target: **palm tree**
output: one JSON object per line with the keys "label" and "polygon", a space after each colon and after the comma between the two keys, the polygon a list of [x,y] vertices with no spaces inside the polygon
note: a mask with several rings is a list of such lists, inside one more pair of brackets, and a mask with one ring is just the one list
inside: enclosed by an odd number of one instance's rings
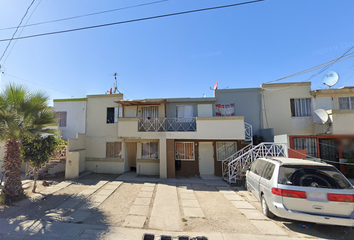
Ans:
{"label": "palm tree", "polygon": [[22,197],[23,195],[23,190],[21,180],[21,162],[20,141],[26,136],[30,136],[37,133],[44,132],[49,132],[54,131],[44,129],[45,125],[55,123],[56,121],[54,112],[47,106],[48,96],[41,92],[36,92],[32,93],[22,86],[14,84],[10,84],[4,87],[6,88],[0,94],[0,141],[4,141],[6,149],[4,159],[5,178],[6,178],[4,188],[1,194],[1,198],[4,199],[7,204],[11,204],[11,202]]}

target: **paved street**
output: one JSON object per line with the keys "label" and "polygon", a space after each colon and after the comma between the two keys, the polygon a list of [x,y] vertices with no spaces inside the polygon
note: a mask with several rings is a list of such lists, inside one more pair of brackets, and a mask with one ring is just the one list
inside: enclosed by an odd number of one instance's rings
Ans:
{"label": "paved street", "polygon": [[[138,177],[134,174],[128,173],[120,176],[97,174],[90,174],[76,181],[64,181],[44,189],[30,198],[17,203],[12,207],[3,209],[0,213],[0,239],[74,239],[142,239],[143,235],[147,233],[156,235],[156,239],[160,239],[160,235],[174,236],[188,236],[192,237],[203,236],[213,239],[282,239],[286,238],[297,239],[311,238],[332,239],[350,239],[354,232],[351,228],[331,226],[324,226],[312,224],[310,229],[299,228],[297,223],[280,219],[271,220],[262,215],[260,211],[260,204],[250,193],[239,188],[230,188],[224,181],[212,179],[205,180],[198,178],[172,179],[159,179]],[[24,184],[31,184],[27,179]]]}

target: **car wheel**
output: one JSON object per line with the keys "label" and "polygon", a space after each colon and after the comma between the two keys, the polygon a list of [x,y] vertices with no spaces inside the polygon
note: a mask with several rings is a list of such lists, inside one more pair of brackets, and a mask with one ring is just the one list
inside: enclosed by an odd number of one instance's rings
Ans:
{"label": "car wheel", "polygon": [[269,218],[273,218],[274,216],[274,214],[270,212],[270,211],[267,204],[264,196],[262,194],[261,198],[261,202],[262,212],[265,216]]}

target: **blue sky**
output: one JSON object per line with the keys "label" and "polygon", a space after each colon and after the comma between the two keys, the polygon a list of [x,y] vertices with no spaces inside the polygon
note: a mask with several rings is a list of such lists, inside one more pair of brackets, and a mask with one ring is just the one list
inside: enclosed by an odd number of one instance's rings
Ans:
{"label": "blue sky", "polygon": [[[13,41],[0,64],[3,65],[0,86],[12,81],[27,86],[32,90],[42,90],[48,93],[52,99],[84,97],[88,94],[103,94],[113,86],[114,72],[118,72],[118,89],[124,93],[126,99],[177,97],[202,97],[204,93],[210,98],[214,94],[210,89],[217,80],[220,88],[240,88],[259,87],[262,83],[274,80],[306,69],[330,60],[339,56],[354,43],[354,33],[352,29],[354,1],[316,0],[267,0],[262,2],[222,9],[163,18],[49,36]],[[236,3],[242,1],[228,0],[167,0],[162,2],[88,17],[20,29],[16,35],[23,36],[145,17],[182,11]],[[31,24],[157,1],[158,0],[129,0],[104,1],[36,0],[23,23]],[[0,29],[17,26],[32,0],[1,0],[0,5]],[[340,76],[340,81],[335,87],[354,86],[354,57],[332,65],[328,70],[337,71]],[[325,88],[321,81],[326,71],[311,79],[313,89]],[[283,82],[306,81],[314,72],[282,81]],[[15,29],[0,30],[0,40],[11,37]],[[0,42],[0,54],[5,50],[7,42]]]}

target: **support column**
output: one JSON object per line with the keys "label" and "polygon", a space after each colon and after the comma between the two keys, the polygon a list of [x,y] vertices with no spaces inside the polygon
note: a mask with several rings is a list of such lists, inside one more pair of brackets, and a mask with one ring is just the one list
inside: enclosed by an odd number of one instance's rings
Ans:
{"label": "support column", "polygon": [[160,174],[160,178],[167,178],[167,159],[166,142],[166,138],[160,138],[159,141],[159,160]]}

